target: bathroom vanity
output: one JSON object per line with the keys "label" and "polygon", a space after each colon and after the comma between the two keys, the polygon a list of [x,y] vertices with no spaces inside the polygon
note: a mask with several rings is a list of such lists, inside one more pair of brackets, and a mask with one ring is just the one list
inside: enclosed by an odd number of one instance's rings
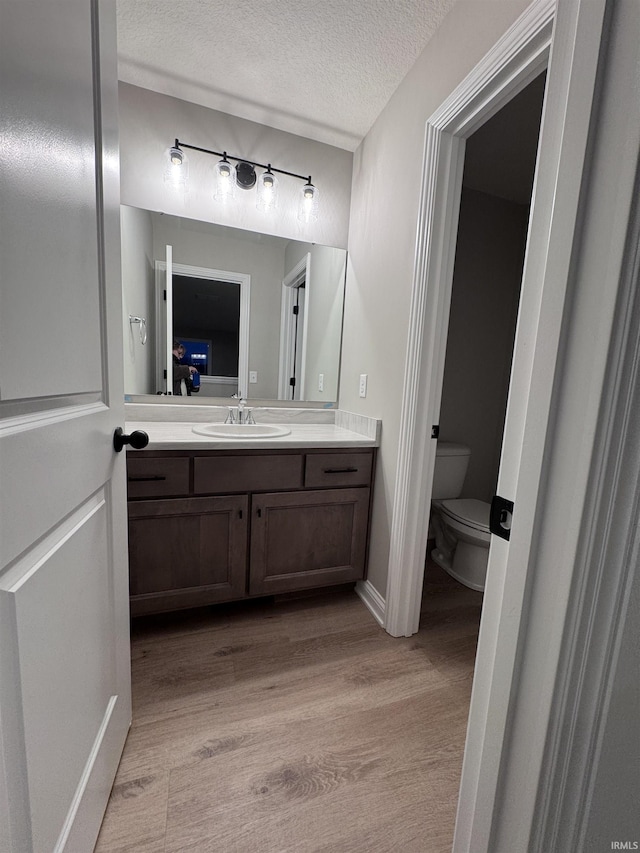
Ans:
{"label": "bathroom vanity", "polygon": [[127,453],[131,614],[135,616],[356,581],[365,578],[370,511],[377,441],[331,424],[292,426],[287,436],[264,441],[238,440],[213,441],[193,433],[193,424],[127,424],[150,433],[149,449]]}

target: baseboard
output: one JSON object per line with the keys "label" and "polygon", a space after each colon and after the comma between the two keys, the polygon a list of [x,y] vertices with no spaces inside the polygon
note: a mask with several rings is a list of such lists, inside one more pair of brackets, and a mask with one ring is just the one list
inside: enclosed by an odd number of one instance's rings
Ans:
{"label": "baseboard", "polygon": [[367,580],[357,582],[355,590],[358,595],[379,624],[384,628],[385,618],[385,600],[369,581]]}

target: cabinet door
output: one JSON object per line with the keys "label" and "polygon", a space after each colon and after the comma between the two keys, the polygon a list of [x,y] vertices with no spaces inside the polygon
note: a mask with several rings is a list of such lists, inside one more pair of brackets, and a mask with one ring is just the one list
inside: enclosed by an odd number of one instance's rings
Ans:
{"label": "cabinet door", "polygon": [[369,500],[369,488],[356,488],[254,495],[252,499],[252,516],[250,578],[249,590],[251,594],[265,594],[290,591],[354,581],[364,577]]}
{"label": "cabinet door", "polygon": [[243,597],[246,593],[246,566],[248,497],[244,495],[232,496],[129,502],[130,591],[132,616],[199,606]]}

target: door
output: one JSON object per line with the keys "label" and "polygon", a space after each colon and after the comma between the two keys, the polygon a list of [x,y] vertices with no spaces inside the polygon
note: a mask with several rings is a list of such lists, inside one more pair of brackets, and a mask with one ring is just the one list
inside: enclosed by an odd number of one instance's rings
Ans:
{"label": "door", "polygon": [[0,113],[7,138],[0,190],[0,229],[2,233],[0,312],[0,763],[0,850],[18,853],[89,852],[93,847],[131,719],[125,494],[125,454],[115,454],[111,436],[123,422],[121,295],[119,283],[119,198],[115,5],[74,0],[63,3],[3,3],[0,53],[2,88]]}
{"label": "door", "polygon": [[370,492],[369,488],[354,488],[258,494],[252,496],[251,546],[249,592],[253,595],[261,594],[265,595],[355,581],[364,578]]}
{"label": "door", "polygon": [[241,598],[245,596],[248,516],[248,495],[243,495],[221,496],[156,500],[131,501],[129,505],[130,575],[131,609],[133,616],[200,606]]}

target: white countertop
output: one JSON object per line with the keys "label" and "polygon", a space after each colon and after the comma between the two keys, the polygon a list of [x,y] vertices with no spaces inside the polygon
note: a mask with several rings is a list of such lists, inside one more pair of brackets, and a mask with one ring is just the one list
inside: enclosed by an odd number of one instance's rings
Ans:
{"label": "white countertop", "polygon": [[[193,432],[193,426],[202,425],[191,422],[182,422],[126,421],[126,433],[141,429],[149,435],[149,441],[146,450],[174,450],[197,449],[207,450],[320,448],[377,447],[380,440],[331,423],[293,423],[285,421],[290,433],[284,436],[276,436],[264,439],[248,438],[221,439],[200,435]],[[141,452],[127,448],[131,453]]]}

